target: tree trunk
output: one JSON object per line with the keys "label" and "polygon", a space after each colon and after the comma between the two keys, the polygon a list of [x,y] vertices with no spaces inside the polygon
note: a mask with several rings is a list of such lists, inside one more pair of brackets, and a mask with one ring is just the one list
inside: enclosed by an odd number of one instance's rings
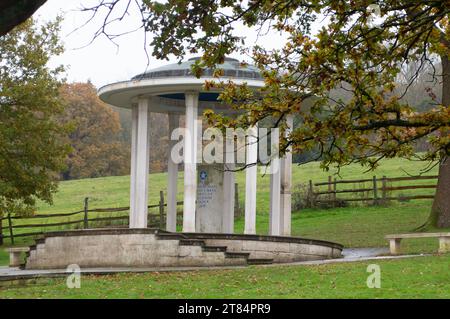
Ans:
{"label": "tree trunk", "polygon": [[434,199],[430,216],[430,223],[434,226],[439,228],[450,227],[450,158],[445,156],[441,161],[439,168],[439,174],[437,187],[435,197]]}
{"label": "tree trunk", "polygon": [[45,0],[2,0],[0,3],[0,36],[4,35],[10,31],[16,26],[22,23],[26,20],[41,6],[47,1]]}
{"label": "tree trunk", "polygon": [[[442,153],[439,169],[438,182],[429,220],[432,226],[440,228],[450,227],[450,158],[448,154]],[[450,108],[450,61],[448,56],[441,56],[443,80],[442,95],[442,104]],[[448,130],[440,133],[443,134],[449,134]]]}

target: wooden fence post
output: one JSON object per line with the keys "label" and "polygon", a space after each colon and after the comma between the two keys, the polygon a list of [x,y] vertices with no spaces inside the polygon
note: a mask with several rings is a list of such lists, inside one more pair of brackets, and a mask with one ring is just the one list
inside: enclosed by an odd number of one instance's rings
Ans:
{"label": "wooden fence post", "polygon": [[337,192],[336,194],[337,188],[337,180],[338,179],[334,178],[333,187],[333,201],[335,208],[337,205]]}
{"label": "wooden fence post", "polygon": [[162,229],[164,228],[164,193],[161,189],[160,193],[159,210],[159,228]]}
{"label": "wooden fence post", "polygon": [[[332,177],[330,174],[328,177],[328,192],[329,192],[327,197],[328,197],[329,200],[332,200],[333,199],[332,188],[333,184],[332,186]],[[335,203],[333,201],[333,207]]]}
{"label": "wooden fence post", "polygon": [[88,221],[89,221],[88,216],[88,203],[89,199],[87,196],[84,200],[84,229],[88,229],[89,226]]}
{"label": "wooden fence post", "polygon": [[314,195],[313,184],[312,180],[309,180],[309,190],[308,194],[310,206],[312,208],[316,207],[315,206],[315,202]]}
{"label": "wooden fence post", "polygon": [[382,181],[382,201],[384,205],[386,203],[387,193],[387,180],[386,176],[383,176]]}
{"label": "wooden fence post", "polygon": [[373,176],[373,192],[374,200],[373,204],[376,205],[378,204],[378,195],[377,184],[377,180],[376,176]]}
{"label": "wooden fence post", "polygon": [[234,200],[234,204],[235,218],[239,218],[241,215],[241,211],[240,207],[239,198],[238,183],[235,183],[234,188],[235,186],[235,190],[234,195],[235,196]]}
{"label": "wooden fence post", "polygon": [[11,215],[12,214],[8,213],[8,220],[10,236],[11,244],[15,245],[14,244],[14,239],[13,228]]}
{"label": "wooden fence post", "polygon": [[3,245],[3,217],[4,216],[0,215],[0,245]]}

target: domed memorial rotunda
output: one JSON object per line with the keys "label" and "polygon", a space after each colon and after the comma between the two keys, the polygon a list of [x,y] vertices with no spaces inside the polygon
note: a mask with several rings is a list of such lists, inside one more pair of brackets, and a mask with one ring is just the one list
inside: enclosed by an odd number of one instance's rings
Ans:
{"label": "domed memorial rotunda", "polygon": [[[270,173],[270,218],[268,235],[256,234],[257,163],[258,157],[258,131],[256,126],[245,131],[243,148],[246,154],[240,163],[237,159],[234,137],[221,142],[225,150],[220,156],[224,161],[217,163],[204,162],[199,150],[202,146],[202,126],[197,124],[205,109],[231,115],[239,112],[218,100],[219,91],[205,91],[204,86],[205,80],[217,80],[207,68],[200,79],[192,75],[191,67],[197,58],[192,58],[185,62],[163,66],[138,75],[127,81],[109,84],[99,89],[99,98],[110,105],[131,109],[132,127],[129,228],[91,229],[48,233],[31,248],[26,264],[27,269],[62,268],[74,263],[82,267],[163,267],[244,265],[257,263],[288,262],[334,258],[341,257],[342,245],[325,241],[291,237],[291,174],[292,158],[290,152],[279,160],[279,168]],[[166,113],[169,119],[169,147],[167,191],[166,230],[148,228],[148,193],[160,191],[149,185],[149,155],[152,150],[149,137],[150,125],[150,112]],[[249,88],[255,90],[263,86],[264,82],[257,68],[250,65],[242,65],[238,60],[227,58],[218,68],[223,70],[222,80],[231,80],[238,85],[246,83]],[[245,170],[245,221],[244,234],[234,234],[235,163],[247,164]],[[183,216],[182,232],[177,232],[177,192],[179,164],[184,163]],[[184,115],[185,128],[179,129],[180,117]],[[287,118],[287,124],[292,128],[292,118]],[[184,134],[174,134],[179,130]]]}
{"label": "domed memorial rotunda", "polygon": [[[150,112],[167,113],[169,117],[169,133],[179,126],[179,115],[185,115],[185,127],[190,134],[184,140],[184,183],[183,232],[210,232],[233,233],[234,205],[234,173],[231,168],[235,162],[227,162],[227,169],[223,169],[223,191],[209,188],[198,191],[198,186],[202,180],[197,174],[205,171],[218,170],[217,165],[208,170],[208,165],[201,165],[201,170],[197,168],[198,148],[201,141],[201,134],[196,127],[196,121],[206,108],[225,114],[236,113],[234,109],[217,100],[219,92],[204,91],[205,80],[214,80],[211,69],[206,69],[201,78],[197,78],[191,74],[191,66],[198,58],[192,58],[183,63],[166,65],[135,76],[129,81],[107,85],[99,90],[99,96],[106,103],[120,107],[132,109],[132,158],[130,204],[130,228],[142,228],[147,226],[148,158],[152,148],[148,137]],[[291,206],[290,201],[291,167],[291,156],[289,153],[283,161],[282,171],[272,176],[271,191],[272,206],[271,215],[271,235],[290,235]],[[265,85],[258,69],[250,65],[243,66],[238,60],[226,58],[223,64],[218,66],[223,72],[223,78],[230,79],[238,85],[246,83],[249,88],[257,89]],[[245,216],[245,234],[256,234],[256,216],[257,168],[255,164],[246,168]],[[178,164],[168,158],[168,201],[167,230],[176,231],[176,205]],[[246,164],[257,163],[257,129],[253,128],[247,133],[246,152]],[[196,197],[206,194],[210,197],[212,191],[218,200],[215,209],[206,211],[202,208],[206,201]],[[208,201],[214,202],[213,198],[207,198]],[[198,204],[202,207],[196,207],[196,199]],[[290,126],[293,120],[289,118]],[[172,141],[172,146],[177,141]]]}

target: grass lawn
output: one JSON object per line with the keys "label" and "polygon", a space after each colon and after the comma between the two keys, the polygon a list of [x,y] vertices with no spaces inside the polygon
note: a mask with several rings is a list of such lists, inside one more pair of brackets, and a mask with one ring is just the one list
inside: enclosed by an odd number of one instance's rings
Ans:
{"label": "grass lawn", "polygon": [[[82,276],[82,289],[68,289],[65,285],[65,279],[38,279],[35,284],[22,287],[11,286],[0,288],[0,298],[165,298],[369,298],[450,298],[449,254],[438,256],[422,257],[385,261],[305,266],[250,267],[245,269],[175,273],[123,274],[104,276]],[[383,238],[386,234],[412,231],[426,221],[431,205],[431,200],[417,200],[406,202],[392,202],[386,206],[353,206],[329,209],[305,209],[292,213],[292,235],[334,241],[342,244],[346,247],[386,247],[389,243]],[[54,200],[54,205],[39,204],[39,213],[55,213],[81,210],[84,197],[90,197],[90,208],[128,206],[129,176],[120,176],[62,182]],[[373,175],[393,177],[419,174],[422,167],[420,163],[395,159],[384,161],[376,172],[364,173],[364,169],[354,164],[341,170],[341,177],[347,179],[369,178]],[[257,209],[257,233],[267,234],[269,221],[269,176],[259,175],[258,180]],[[293,168],[293,185],[307,184],[310,178],[315,182],[325,181],[332,172],[322,172],[317,162]],[[416,240],[405,240],[402,244],[405,253],[437,252],[437,239]],[[157,203],[160,190],[166,190],[166,174],[150,174],[149,203]],[[382,289],[366,288],[367,266],[370,262],[381,265]],[[244,175],[241,171],[237,176],[241,203],[244,199]],[[405,194],[433,194],[433,189],[405,191]],[[235,222],[235,232],[242,232],[245,221],[241,218]],[[0,249],[0,266],[8,263],[7,253]],[[182,200],[182,173],[179,179],[179,200]],[[24,242],[19,240],[18,245],[30,243],[30,238]],[[46,222],[57,221],[50,217]],[[424,180],[424,184],[436,182]],[[427,174],[436,174],[435,170]]]}
{"label": "grass lawn", "polygon": [[[83,209],[83,201],[86,196],[90,198],[90,208],[105,207],[120,207],[129,205],[129,176],[116,176],[91,179],[85,179],[61,182],[59,190],[54,197],[54,205],[49,205],[42,203],[38,203],[38,212],[45,213],[56,213],[77,211]],[[373,175],[393,177],[417,175],[426,167],[423,163],[415,161],[408,161],[401,159],[390,159],[382,161],[379,168],[372,172],[365,172],[366,169],[356,164],[345,167],[340,170],[340,178],[349,179],[371,178]],[[292,185],[307,184],[310,179],[315,182],[326,181],[328,175],[336,174],[336,169],[326,172],[321,169],[319,163],[315,162],[299,166],[293,165]],[[269,209],[270,175],[258,174],[257,211],[261,214],[267,213]],[[150,174],[149,181],[149,204],[158,204],[160,190],[167,191],[167,173]],[[243,203],[245,192],[245,172],[237,172],[236,181],[239,185],[240,202]],[[434,189],[422,189],[418,190],[404,191],[403,195],[416,193],[425,194],[433,194]],[[181,171],[178,180],[178,199],[182,201],[183,175]],[[426,184],[435,183],[435,180],[425,180],[421,181],[414,181],[414,184]],[[429,175],[437,174],[437,167],[426,174]],[[408,185],[408,181],[395,185]]]}
{"label": "grass lawn", "polygon": [[[351,206],[342,208],[324,209],[305,209],[292,214],[292,235],[334,241],[342,244],[347,247],[376,247],[387,246],[387,241],[383,239],[386,234],[401,232],[410,232],[422,224],[427,218],[431,205],[431,200],[416,200],[407,202],[392,202],[387,206]],[[56,213],[77,211],[82,209],[82,204],[85,197],[90,197],[90,208],[129,206],[129,176],[123,176],[91,179],[86,179],[61,182],[59,190],[54,197],[54,204],[50,206],[43,203],[38,203],[38,213]],[[365,173],[363,168],[358,165],[351,165],[340,170],[340,177],[346,179],[368,178],[373,175],[393,177],[419,174],[424,167],[423,163],[398,159],[384,160],[376,171]],[[268,233],[269,215],[269,176],[258,175],[257,212],[257,232],[263,234]],[[310,163],[306,165],[293,167],[293,185],[307,184],[310,179],[316,182],[325,181],[329,175],[336,171],[325,172],[320,168],[319,163]],[[159,197],[159,190],[166,190],[166,173],[150,174],[149,203],[156,203]],[[408,240],[404,242],[405,252],[426,252],[435,251],[437,247],[437,240]],[[25,223],[38,223],[59,222],[80,219],[81,215],[70,218],[54,218],[29,220]],[[236,179],[239,186],[240,202],[244,201],[245,176],[243,172],[239,172]],[[244,227],[244,221],[241,217],[235,224],[235,232],[242,232]],[[0,265],[7,265],[8,255],[0,248]],[[28,237],[23,239],[18,238],[15,243],[22,245],[31,243],[32,239]],[[434,189],[422,189],[409,191],[423,194],[432,194]],[[179,181],[179,200],[182,200],[182,188],[183,178],[180,172]],[[44,231],[65,229],[60,227],[43,227]],[[432,180],[414,181],[427,184],[436,182]],[[30,229],[16,229],[17,233],[31,230]],[[427,174],[437,174],[435,169]],[[123,213],[110,213],[116,216]],[[4,231],[8,230],[4,222]]]}
{"label": "grass lawn", "polygon": [[6,251],[4,247],[3,246],[1,250],[0,248],[0,265],[7,265],[9,261],[9,255]]}
{"label": "grass lawn", "polygon": [[[129,206],[129,176],[116,176],[60,182],[59,191],[55,194],[53,205],[38,202],[38,213],[50,214],[57,213],[65,213],[82,210],[84,197],[89,197],[89,208],[120,207]],[[376,171],[367,173],[364,168],[356,164],[341,168],[340,177],[346,179],[369,178],[373,175],[393,177],[419,174],[421,170],[425,167],[423,163],[398,159],[384,160]],[[394,203],[384,211],[393,211],[392,221],[396,221],[396,217],[405,217],[405,223],[418,227],[424,221],[430,209],[430,201],[424,200],[419,200],[408,203]],[[300,216],[294,216],[293,223],[301,223],[302,217],[313,218],[319,218],[325,215],[329,216],[342,215],[342,217],[333,217],[329,227],[333,227],[334,221],[341,227],[339,219],[346,219],[346,215],[352,218],[362,217],[358,212],[371,212],[376,215],[379,208],[351,207],[328,210],[303,210]],[[257,227],[259,232],[266,233],[268,228],[269,196],[269,186],[270,176],[259,174],[258,179],[257,208]],[[293,185],[307,184],[310,179],[316,182],[327,180],[328,175],[335,173],[335,171],[325,172],[320,168],[319,163],[310,163],[305,165],[293,167]],[[160,190],[166,191],[167,173],[150,174],[149,204],[157,204]],[[82,214],[71,217],[40,219],[15,221],[15,223],[43,223],[72,221],[82,219]],[[236,178],[239,188],[239,196],[242,208],[245,195],[245,172],[238,172]],[[310,235],[308,224],[302,229],[293,224],[293,235]],[[402,194],[433,194],[434,189],[405,190]],[[178,199],[182,201],[183,175],[180,171],[178,183]],[[40,229],[46,231],[57,230],[64,230],[66,226],[49,227],[45,226]],[[34,231],[40,230],[35,228],[17,228],[14,233]],[[435,180],[413,181],[414,184],[424,183],[433,184]],[[347,220],[345,228],[356,227],[355,222],[349,224]],[[238,221],[236,231],[240,231],[242,227],[242,221]],[[115,216],[127,214],[127,212],[109,213]],[[377,216],[373,217],[373,222],[379,221]],[[435,169],[427,174],[437,174]],[[313,232],[314,236],[323,234],[319,232]],[[7,231],[5,220],[3,232]],[[411,182],[403,182],[395,185],[407,184]],[[380,215],[385,208],[380,208]],[[369,182],[365,187],[371,187]],[[157,208],[152,211],[157,214]],[[28,242],[32,239],[24,239]]]}
{"label": "grass lawn", "polygon": [[[81,289],[68,289],[64,278],[54,279],[39,279],[35,284],[22,287],[0,287],[0,298],[450,298],[450,278],[449,274],[450,254],[446,255],[381,261],[360,262],[348,264],[335,264],[307,266],[282,266],[266,268],[260,267],[250,267],[245,269],[170,273],[124,274],[102,276],[81,276]],[[377,263],[381,270],[381,288],[369,289],[366,284],[368,274],[367,265]]]}
{"label": "grass lawn", "polygon": [[[388,243],[384,236],[388,234],[411,232],[426,220],[431,201],[417,201],[406,203],[396,203],[386,207],[375,206],[365,207],[352,207],[316,210],[307,209],[292,214],[292,235],[318,239],[323,239],[340,243],[347,247],[387,247]],[[437,251],[438,245],[437,239],[411,239],[402,241],[402,248],[405,253],[414,253],[433,252]],[[267,233],[269,220],[269,214],[262,214],[258,217],[257,233]],[[244,227],[244,220],[237,220],[236,225],[237,232],[242,232]],[[426,231],[450,231],[450,228],[437,230],[429,229]]]}

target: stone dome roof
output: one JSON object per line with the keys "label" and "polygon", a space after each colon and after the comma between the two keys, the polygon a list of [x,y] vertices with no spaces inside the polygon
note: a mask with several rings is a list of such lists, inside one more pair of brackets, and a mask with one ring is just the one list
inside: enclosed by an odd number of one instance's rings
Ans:
{"label": "stone dome roof", "polygon": [[[136,75],[131,80],[135,81],[136,80],[179,77],[194,77],[191,71],[191,66],[201,57],[194,57],[180,63],[175,63],[148,70],[147,72]],[[250,65],[243,66],[238,60],[231,58],[225,58],[224,64],[217,65],[217,69],[223,69],[224,73],[223,76],[228,78],[251,79],[261,80],[262,77],[257,67]],[[212,77],[213,73],[213,70],[208,68],[204,70],[202,77]]]}

